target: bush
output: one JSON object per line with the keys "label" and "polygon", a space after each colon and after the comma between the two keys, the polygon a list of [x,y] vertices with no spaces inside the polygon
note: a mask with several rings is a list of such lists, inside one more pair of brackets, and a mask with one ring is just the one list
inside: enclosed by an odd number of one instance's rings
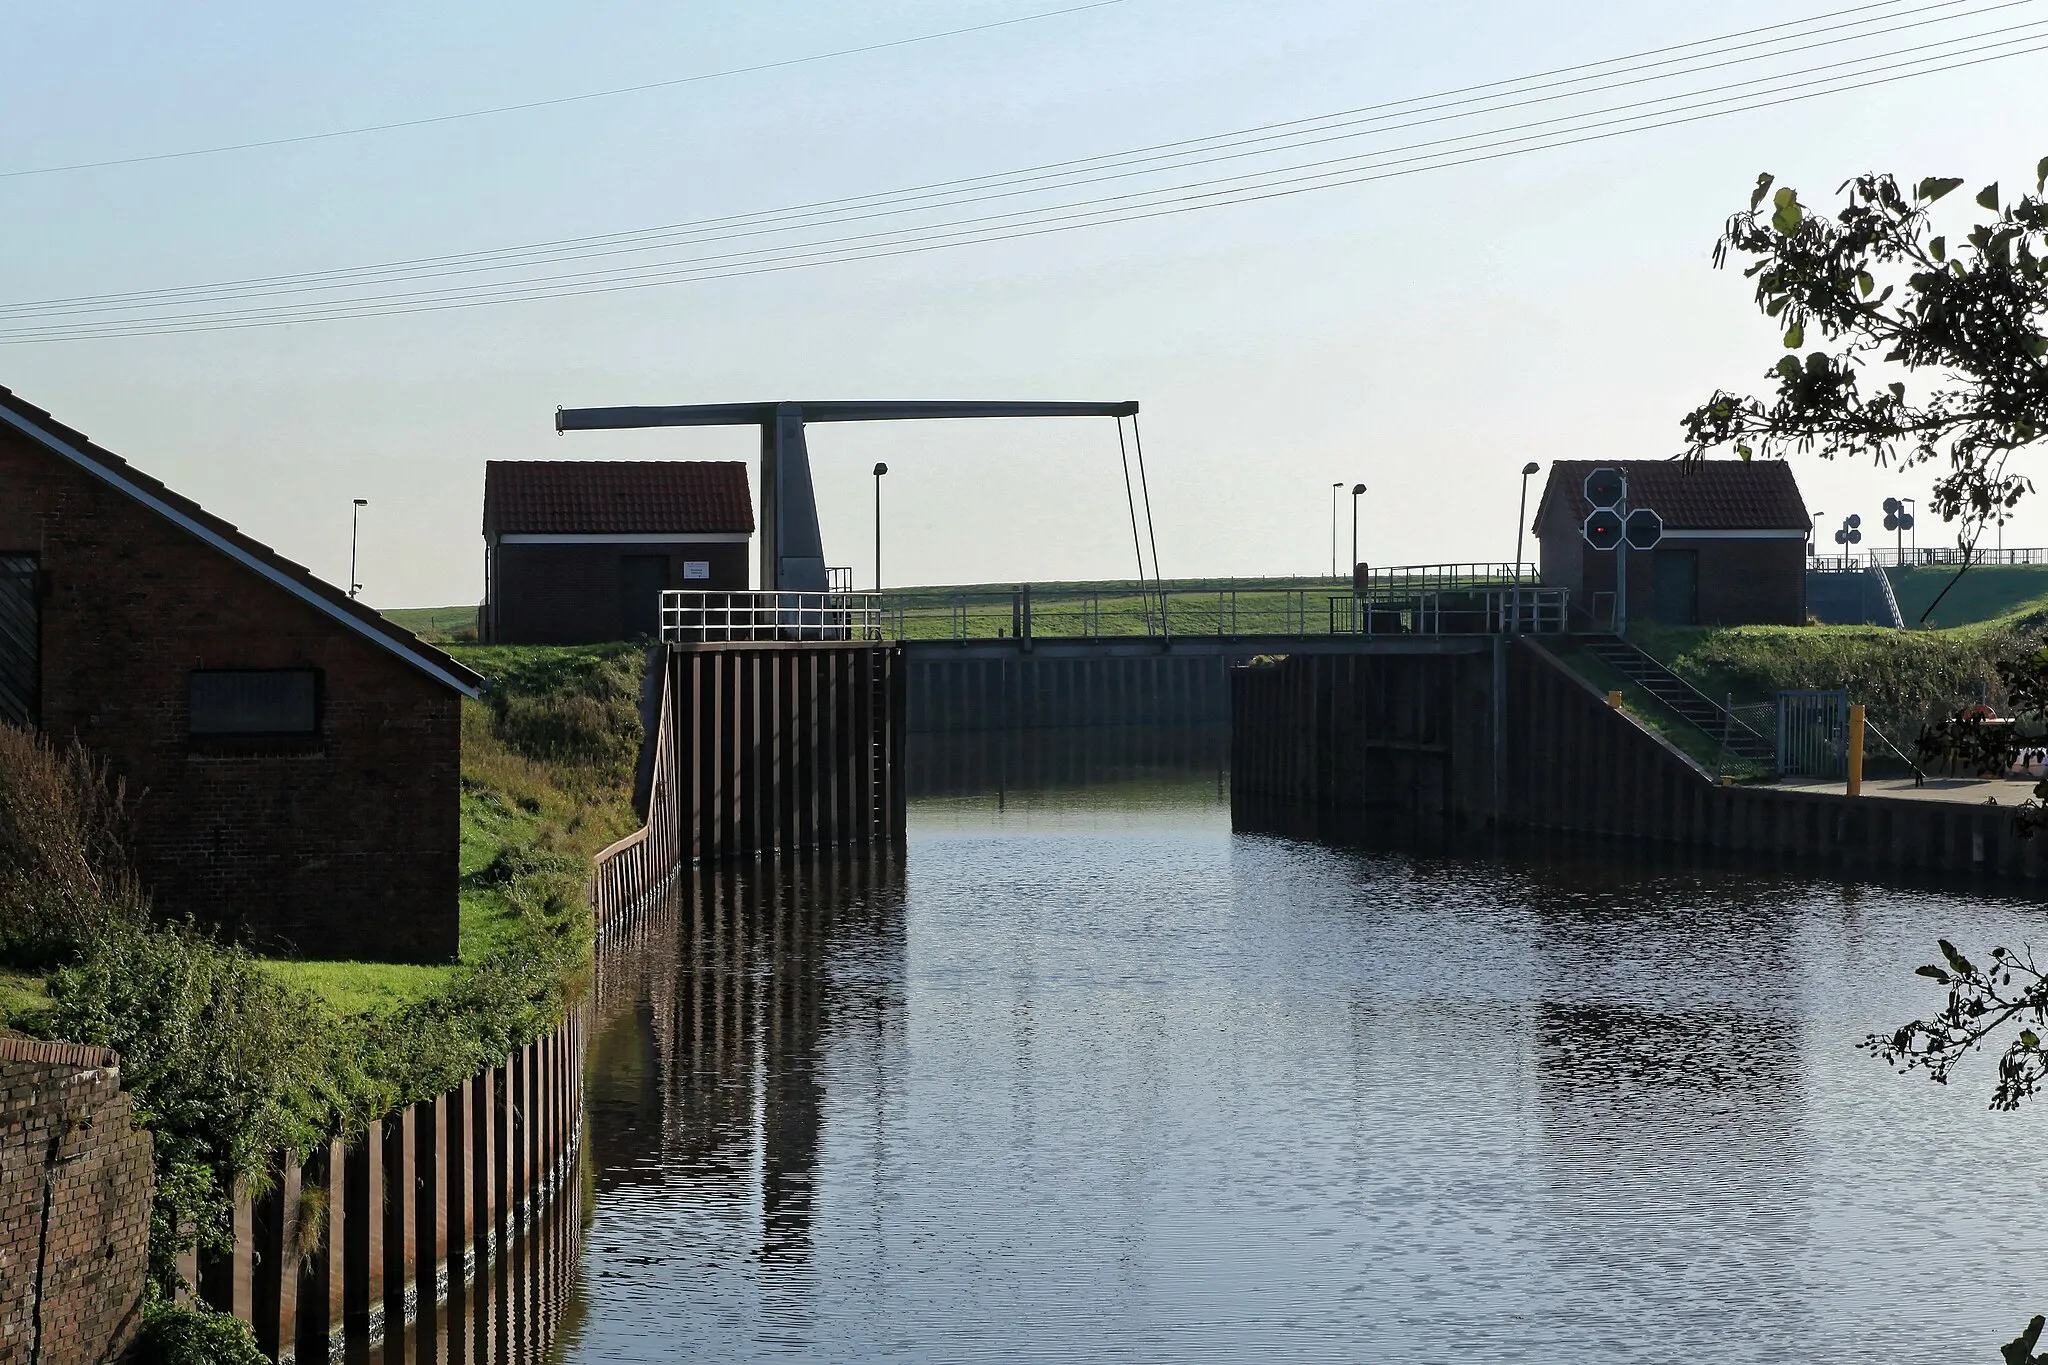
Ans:
{"label": "bush", "polygon": [[76,744],[61,750],[39,735],[0,723],[0,961],[33,970],[69,960],[112,924],[141,922],[147,902],[131,872],[123,850],[128,813],[124,787]]}
{"label": "bush", "polygon": [[2028,645],[2011,631],[1995,628],[1949,631],[1901,631],[1879,628],[1805,628],[1739,627],[1698,631],[1644,631],[1645,645],[1716,701],[1731,692],[1737,701],[1770,701],[1780,689],[1847,688],[1853,700],[1867,704],[1871,720],[1900,744],[1909,744],[1924,726],[1944,718],[1963,705],[1985,699],[2002,711],[2007,703],[1997,669],[1998,660],[2026,652]]}
{"label": "bush", "polygon": [[188,925],[161,929],[130,923],[113,924],[76,962],[53,973],[46,983],[52,1004],[31,1023],[39,1034],[114,1048],[121,1055],[124,1086],[134,1094],[136,1122],[154,1134],[157,1189],[150,1236],[151,1277],[162,1287],[175,1284],[175,1254],[195,1239],[214,1251],[228,1247],[230,1196],[238,1176],[260,1190],[268,1180],[270,1155],[282,1149],[305,1151],[345,1112],[361,1110],[367,1088],[335,1023],[319,1000],[274,980],[241,948],[220,944]]}
{"label": "bush", "polygon": [[144,1365],[269,1365],[247,1325],[232,1316],[201,1306],[180,1306],[152,1292],[145,1306],[137,1359]]}

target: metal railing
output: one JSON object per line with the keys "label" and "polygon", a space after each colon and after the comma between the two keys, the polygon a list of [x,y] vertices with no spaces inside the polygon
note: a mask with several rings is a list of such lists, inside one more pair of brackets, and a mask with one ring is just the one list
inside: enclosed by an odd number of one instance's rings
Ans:
{"label": "metal railing", "polygon": [[1465,588],[1417,592],[1385,591],[1376,584],[1368,596],[1330,599],[1330,633],[1352,633],[1364,635],[1564,634],[1569,626],[1569,594],[1564,588],[1521,587]]}
{"label": "metal railing", "polygon": [[1367,595],[1442,591],[1461,588],[1518,585],[1526,588],[1538,586],[1538,577],[1535,566],[1526,562],[1519,567],[1511,563],[1471,562],[1370,567],[1360,590]]}
{"label": "metal railing", "polygon": [[668,643],[792,641],[877,641],[884,638],[884,612],[880,598],[873,594],[817,592],[666,591],[661,594],[661,639]]}
{"label": "metal railing", "polygon": [[1569,599],[1564,589],[1514,586],[1509,584],[1405,591],[1383,588],[1377,580],[1369,596],[1332,593],[1326,588],[1137,587],[1119,591],[1040,589],[1024,585],[1009,591],[889,594],[883,597],[881,630],[886,638],[905,640],[1308,637],[1332,635],[1563,633],[1567,628]]}
{"label": "metal railing", "polygon": [[[1860,568],[1872,561],[1887,567],[1960,567],[1965,561],[1965,551],[1955,546],[1899,549],[1895,547],[1873,547],[1867,553],[1869,558],[1841,555],[1814,555],[1807,558],[1808,567],[1826,570],[1844,570]],[[1966,556],[1972,566],[2001,565],[2048,565],[2048,547],[2018,547],[2006,549],[1980,547]]]}

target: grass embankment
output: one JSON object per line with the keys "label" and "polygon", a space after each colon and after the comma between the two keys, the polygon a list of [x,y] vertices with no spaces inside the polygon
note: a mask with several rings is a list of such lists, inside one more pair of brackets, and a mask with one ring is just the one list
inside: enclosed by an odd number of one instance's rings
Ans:
{"label": "grass embankment", "polygon": [[1948,630],[1900,631],[1878,627],[1657,627],[1631,632],[1637,643],[1715,701],[1771,702],[1782,689],[1841,689],[1868,707],[1871,720],[1902,747],[1909,747],[1924,726],[1953,714],[1958,708],[1982,700],[2003,711],[2006,701],[1995,664],[2028,651],[2040,630],[2020,622],[2002,621]]}
{"label": "grass embankment", "polygon": [[475,605],[386,610],[381,613],[385,618],[429,642],[439,644],[475,642],[478,609]]}
{"label": "grass embankment", "polygon": [[[2048,612],[2048,565],[1980,565],[1971,568],[1958,579],[1956,568],[1924,567],[1888,570],[1904,621],[1909,628],[1952,628]],[[1941,603],[1923,623],[1921,617],[1939,595]]]}
{"label": "grass embankment", "polygon": [[463,702],[460,865],[461,951],[458,964],[433,966],[345,961],[265,960],[276,977],[311,990],[342,1015],[384,1013],[445,991],[462,969],[513,943],[521,932],[520,880],[531,868],[569,864],[585,871],[593,854],[639,826],[631,805],[631,782],[640,742],[638,699],[644,656],[639,646],[623,644],[577,647],[447,646],[450,653],[491,680],[483,702]]}

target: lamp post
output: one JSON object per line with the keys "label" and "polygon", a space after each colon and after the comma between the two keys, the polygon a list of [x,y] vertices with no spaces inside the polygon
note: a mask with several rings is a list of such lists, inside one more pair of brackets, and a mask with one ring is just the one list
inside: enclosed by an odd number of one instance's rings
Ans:
{"label": "lamp post", "polygon": [[1824,512],[1820,509],[1814,509],[1810,514],[1809,523],[1808,546],[1808,554],[1809,558],[1817,556],[1818,550],[1818,543],[1814,536]]}
{"label": "lamp post", "polygon": [[1526,501],[1528,478],[1540,471],[1538,462],[1526,462],[1522,469],[1520,504],[1518,515],[1514,581],[1518,588],[1523,557],[1524,531],[1526,524]]}
{"label": "lamp post", "polygon": [[[1909,528],[1910,548],[1913,557],[1917,562],[1917,517]],[[1910,517],[1914,512],[1917,504],[1915,499],[1901,497],[1900,502],[1907,509]]]}
{"label": "lamp post", "polygon": [[1334,581],[1338,578],[1337,566],[1338,528],[1338,496],[1344,485],[1341,480],[1332,483],[1331,526],[1331,576]]}
{"label": "lamp post", "polygon": [[353,600],[359,595],[361,585],[357,580],[357,567],[358,531],[360,510],[367,505],[367,499],[357,498],[353,499],[351,529],[351,556],[348,597]]}
{"label": "lamp post", "polygon": [[874,561],[875,565],[875,592],[880,593],[882,584],[880,568],[881,544],[881,478],[888,473],[887,463],[878,462],[873,466],[874,486],[875,547]]}
{"label": "lamp post", "polygon": [[1353,576],[1355,581],[1358,559],[1358,498],[1367,491],[1367,486],[1362,483],[1355,483],[1351,490],[1351,562],[1353,566]]}

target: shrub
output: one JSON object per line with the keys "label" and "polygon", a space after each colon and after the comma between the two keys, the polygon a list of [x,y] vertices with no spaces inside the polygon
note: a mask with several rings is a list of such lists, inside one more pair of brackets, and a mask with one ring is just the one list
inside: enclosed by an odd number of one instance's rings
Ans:
{"label": "shrub", "polygon": [[39,735],[0,723],[0,959],[21,967],[44,968],[69,959],[114,922],[139,922],[146,913],[146,900],[131,872],[123,848],[129,812],[124,787],[76,744],[61,750]]}
{"label": "shrub", "polygon": [[144,1365],[269,1365],[247,1325],[230,1315],[201,1306],[180,1306],[152,1292],[145,1305],[137,1359]]}
{"label": "shrub", "polygon": [[151,1277],[160,1285],[174,1285],[176,1252],[194,1239],[216,1251],[228,1247],[230,1196],[237,1176],[260,1190],[269,1176],[268,1159],[280,1149],[307,1150],[341,1114],[361,1111],[368,1087],[334,1021],[319,1000],[274,980],[241,948],[221,944],[188,925],[161,929],[121,921],[107,928],[76,962],[53,973],[46,982],[52,1004],[32,1024],[41,1034],[110,1047],[121,1054],[124,1084],[134,1095],[136,1121],[154,1134],[157,1189],[150,1236]]}

